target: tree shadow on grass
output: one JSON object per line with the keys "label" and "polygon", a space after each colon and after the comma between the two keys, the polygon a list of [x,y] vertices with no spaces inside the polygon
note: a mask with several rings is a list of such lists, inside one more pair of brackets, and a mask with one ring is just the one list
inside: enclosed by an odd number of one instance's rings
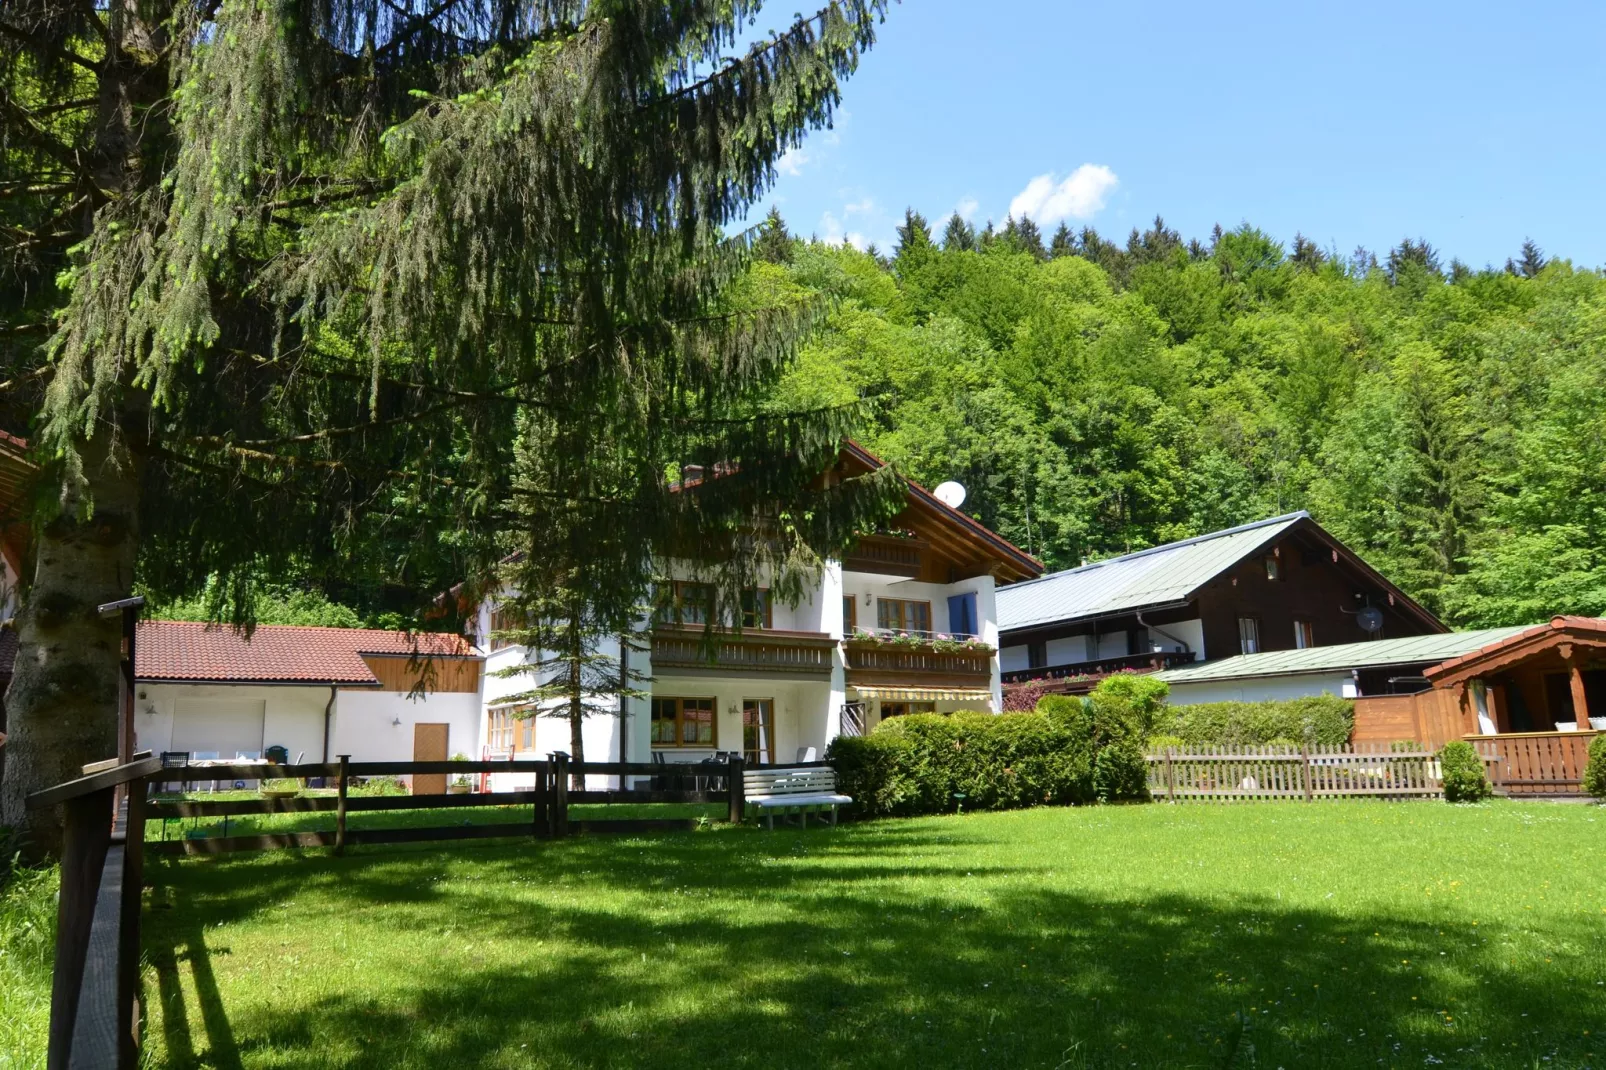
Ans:
{"label": "tree shadow on grass", "polygon": [[[1415,918],[1342,916],[1246,897],[1229,904],[1179,893],[1132,901],[1042,888],[1035,869],[954,865],[968,836],[957,824],[952,834],[909,825],[868,835],[727,833],[403,853],[183,865],[146,933],[164,1010],[153,1030],[168,1065],[417,1067],[466,1066],[922,1066],[1599,1066],[1606,1062],[1606,958],[1598,923],[1547,935]],[[309,986],[307,974],[242,971],[218,941],[309,893],[325,893],[358,923],[357,938],[395,942],[361,971],[345,974],[314,923],[283,931],[295,956],[318,956],[339,982]],[[1548,941],[1548,964],[1507,965],[1508,941]]]}

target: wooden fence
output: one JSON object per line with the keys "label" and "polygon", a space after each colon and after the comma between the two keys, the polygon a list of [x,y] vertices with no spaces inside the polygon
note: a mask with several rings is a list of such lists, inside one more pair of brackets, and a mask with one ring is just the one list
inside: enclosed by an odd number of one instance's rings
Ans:
{"label": "wooden fence", "polygon": [[[692,826],[694,819],[570,819],[570,805],[594,803],[725,803],[731,823],[744,817],[743,760],[738,757],[721,766],[632,763],[572,763],[561,753],[546,761],[351,763],[346,755],[336,763],[286,766],[257,764],[166,767],[145,752],[128,763],[104,762],[85,767],[85,776],[29,796],[29,809],[64,808],[61,884],[46,1070],[92,1067],[136,1068],[139,1064],[139,1003],[140,919],[145,854],[210,854],[228,851],[325,846],[341,854],[347,845],[520,836],[556,838],[580,832],[630,832]],[[149,819],[332,811],[336,822],[332,830],[145,843],[145,824]],[[352,797],[349,788],[358,777],[468,773],[533,774],[533,789],[495,793]],[[162,802],[147,800],[151,785],[208,781],[333,777],[335,796]],[[375,829],[347,829],[347,814],[391,810],[426,810],[533,804],[533,818],[521,822]],[[582,784],[587,775],[653,779],[656,784],[693,782],[690,789],[570,790],[571,778]]]}
{"label": "wooden fence", "polygon": [[1587,764],[1589,743],[1599,732],[1565,732],[1526,733],[1468,737],[1483,759],[1497,793],[1516,796],[1567,795],[1581,794],[1584,768]]}
{"label": "wooden fence", "polygon": [[1434,752],[1424,749],[1402,750],[1348,746],[1315,746],[1307,747],[1277,746],[1167,748],[1164,752],[1146,755],[1149,789],[1154,798],[1172,801],[1216,801],[1274,799],[1313,799],[1349,796],[1400,797],[1437,796],[1443,792]]}

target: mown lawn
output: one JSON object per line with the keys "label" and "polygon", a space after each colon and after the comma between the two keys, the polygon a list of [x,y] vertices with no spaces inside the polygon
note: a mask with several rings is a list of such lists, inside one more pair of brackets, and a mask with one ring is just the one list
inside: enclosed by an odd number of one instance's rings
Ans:
{"label": "mown lawn", "polygon": [[1351,801],[1302,805],[1092,807],[881,822],[806,831],[717,830],[650,837],[369,849],[344,857],[294,852],[161,863],[146,931],[151,1016],[148,1046],[154,1065],[272,1067],[762,1066],[1079,1067],[1606,1066],[1606,810],[1578,805],[1494,803],[1474,807]]}

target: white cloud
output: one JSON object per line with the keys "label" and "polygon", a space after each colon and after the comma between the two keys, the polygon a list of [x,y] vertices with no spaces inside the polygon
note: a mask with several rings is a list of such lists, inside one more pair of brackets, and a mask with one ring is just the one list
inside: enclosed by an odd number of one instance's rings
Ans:
{"label": "white cloud", "polygon": [[860,232],[854,231],[847,234],[845,239],[847,244],[862,252],[866,248],[868,243],[864,235]]}
{"label": "white cloud", "polygon": [[[844,224],[831,211],[825,211],[821,218],[822,240],[827,243],[840,245],[846,244],[862,251],[869,243],[861,231],[849,231],[844,234]],[[849,206],[849,210],[853,210],[853,206]]]}
{"label": "white cloud", "polygon": [[786,151],[777,163],[777,168],[783,173],[790,176],[799,176],[802,172],[802,167],[812,161],[811,157],[796,146]]}
{"label": "white cloud", "polygon": [[1049,224],[1066,218],[1088,219],[1104,208],[1108,197],[1120,183],[1116,174],[1105,165],[1083,164],[1056,185],[1054,173],[1035,176],[1010,203],[1009,214],[1016,218],[1029,217],[1039,224]]}
{"label": "white cloud", "polygon": [[954,208],[954,212],[967,222],[973,218],[979,208],[979,203],[976,198],[967,196],[961,199]]}
{"label": "white cloud", "polygon": [[844,205],[844,215],[867,214],[873,211],[875,207],[873,199],[866,195],[861,200]]}

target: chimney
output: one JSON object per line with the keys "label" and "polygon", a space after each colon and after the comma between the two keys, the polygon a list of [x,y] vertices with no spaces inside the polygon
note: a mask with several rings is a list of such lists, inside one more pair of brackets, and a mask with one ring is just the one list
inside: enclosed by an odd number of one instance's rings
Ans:
{"label": "chimney", "polygon": [[688,464],[681,467],[681,482],[683,486],[689,486],[702,482],[704,475],[704,467],[700,465]]}

